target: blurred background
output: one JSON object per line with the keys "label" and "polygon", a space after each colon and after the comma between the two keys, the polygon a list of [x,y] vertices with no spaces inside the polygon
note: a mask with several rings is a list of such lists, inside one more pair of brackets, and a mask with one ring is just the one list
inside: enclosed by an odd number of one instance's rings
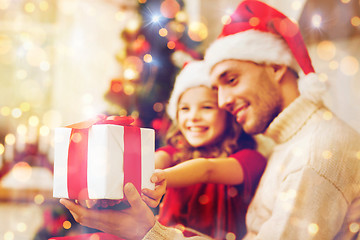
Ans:
{"label": "blurred background", "polygon": [[[53,129],[91,118],[99,114],[118,115],[128,115],[134,117],[136,126],[155,128],[156,132],[156,147],[161,146],[163,137],[170,123],[165,113],[166,102],[171,92],[175,76],[184,63],[192,59],[201,59],[206,48],[217,36],[240,0],[22,0],[0,0],[0,240],[47,239],[53,236],[62,236],[94,231],[78,226],[52,195],[53,151]],[[298,22],[313,61],[313,65],[323,81],[328,83],[329,89],[323,97],[326,106],[360,133],[360,0],[264,0]],[[331,112],[325,117],[332,118]],[[360,148],[357,154],[360,160]]]}

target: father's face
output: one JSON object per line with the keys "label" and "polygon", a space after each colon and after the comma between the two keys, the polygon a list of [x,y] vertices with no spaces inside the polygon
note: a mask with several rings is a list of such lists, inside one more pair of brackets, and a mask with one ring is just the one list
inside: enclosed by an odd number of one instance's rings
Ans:
{"label": "father's face", "polygon": [[237,60],[226,60],[216,64],[212,69],[210,77],[213,87],[218,90],[218,103],[220,107],[232,113],[248,134],[255,134],[264,132],[270,123],[281,111],[281,93],[278,81],[273,78],[273,67],[256,64],[252,62]]}

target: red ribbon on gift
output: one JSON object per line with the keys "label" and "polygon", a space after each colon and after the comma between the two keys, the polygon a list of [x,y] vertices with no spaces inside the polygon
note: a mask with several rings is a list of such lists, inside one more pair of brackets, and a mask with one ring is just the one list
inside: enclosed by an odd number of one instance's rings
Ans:
{"label": "red ribbon on gift", "polygon": [[68,172],[67,179],[68,197],[71,199],[75,199],[84,200],[89,199],[88,188],[87,184],[88,134],[90,129],[93,125],[104,124],[109,124],[120,125],[124,127],[124,161],[123,165],[124,171],[124,185],[128,182],[134,183],[133,184],[140,193],[141,187],[141,135],[140,128],[129,125],[134,122],[134,119],[130,117],[118,116],[112,116],[108,117],[105,115],[99,115],[97,118],[87,121],[74,124],[66,127],[72,128],[68,154]]}

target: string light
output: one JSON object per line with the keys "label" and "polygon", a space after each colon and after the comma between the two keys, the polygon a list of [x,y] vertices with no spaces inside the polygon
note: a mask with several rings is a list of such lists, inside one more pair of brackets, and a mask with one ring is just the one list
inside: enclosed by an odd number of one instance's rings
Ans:
{"label": "string light", "polygon": [[314,15],[313,16],[311,20],[312,24],[315,28],[320,28],[322,23],[322,17],[320,15],[316,14]]}

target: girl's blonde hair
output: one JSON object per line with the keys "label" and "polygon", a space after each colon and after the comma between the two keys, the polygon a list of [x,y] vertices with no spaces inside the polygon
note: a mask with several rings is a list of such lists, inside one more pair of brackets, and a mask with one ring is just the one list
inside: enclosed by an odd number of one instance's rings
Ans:
{"label": "girl's blonde hair", "polygon": [[204,157],[209,158],[226,157],[240,150],[245,148],[252,149],[256,149],[256,143],[254,139],[249,135],[242,131],[241,126],[236,122],[235,118],[231,114],[227,112],[226,115],[225,130],[219,139],[213,144],[201,147],[196,148],[191,146],[181,132],[177,124],[175,123],[172,124],[166,136],[166,142],[178,150],[178,152],[174,154],[173,160],[174,165],[187,160],[197,158]]}

